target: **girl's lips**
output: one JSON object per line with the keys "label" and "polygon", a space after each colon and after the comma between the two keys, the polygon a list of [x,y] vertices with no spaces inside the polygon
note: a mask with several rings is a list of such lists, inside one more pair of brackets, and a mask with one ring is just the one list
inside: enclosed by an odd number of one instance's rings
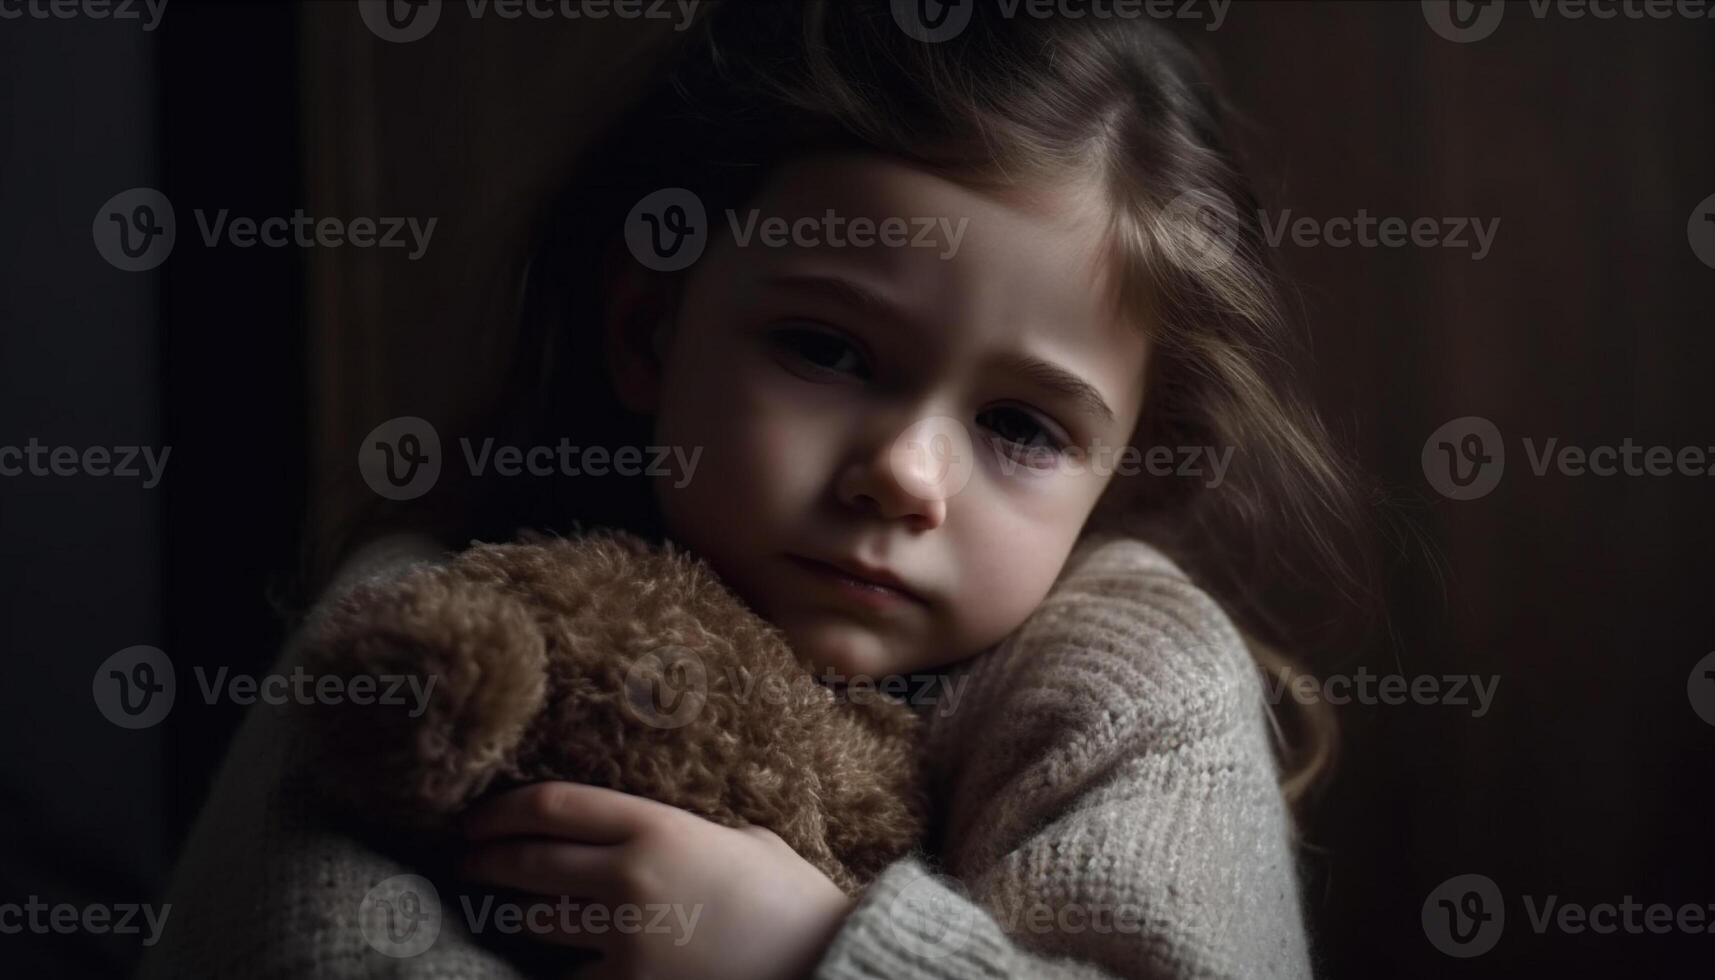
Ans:
{"label": "girl's lips", "polygon": [[830,563],[795,555],[789,555],[794,563],[813,574],[816,580],[828,584],[850,598],[874,607],[885,608],[908,602],[922,604],[923,600],[917,595],[898,585],[863,577],[854,572]]}

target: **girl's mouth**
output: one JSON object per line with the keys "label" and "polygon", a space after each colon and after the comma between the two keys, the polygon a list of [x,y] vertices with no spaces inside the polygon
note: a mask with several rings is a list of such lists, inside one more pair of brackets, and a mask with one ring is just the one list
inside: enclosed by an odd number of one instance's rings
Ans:
{"label": "girl's mouth", "polygon": [[794,564],[810,573],[813,580],[852,600],[874,608],[892,608],[905,603],[923,604],[924,600],[893,577],[883,577],[881,573],[862,572],[828,562],[789,554]]}

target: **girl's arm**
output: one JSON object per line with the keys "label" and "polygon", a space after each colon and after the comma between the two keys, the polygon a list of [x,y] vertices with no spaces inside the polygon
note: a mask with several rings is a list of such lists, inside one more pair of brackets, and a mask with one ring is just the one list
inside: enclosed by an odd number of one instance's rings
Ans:
{"label": "girl's arm", "polygon": [[1153,548],[1131,539],[1111,539],[1087,544],[1041,609],[1008,641],[951,676],[950,698],[932,708],[931,763],[946,820],[939,837],[941,876],[916,857],[896,863],[875,882],[831,943],[814,976],[822,980],[888,977],[1302,977],[1311,974],[1287,818],[1276,780],[1258,674],[1238,634],[1220,609]]}
{"label": "girl's arm", "polygon": [[[170,913],[158,944],[145,951],[137,976],[142,980],[177,980],[188,977],[241,980],[357,980],[382,976],[480,980],[525,980],[525,974],[502,956],[479,946],[449,910],[434,930],[436,939],[419,956],[391,959],[370,946],[358,924],[359,913],[377,885],[418,870],[344,831],[305,788],[306,767],[315,765],[304,711],[260,701],[249,709],[178,860],[166,898]],[[318,600],[318,609],[361,580],[402,574],[416,562],[438,560],[445,549],[430,538],[407,534],[376,539],[349,558]],[[294,638],[271,670],[286,675],[300,662]]]}

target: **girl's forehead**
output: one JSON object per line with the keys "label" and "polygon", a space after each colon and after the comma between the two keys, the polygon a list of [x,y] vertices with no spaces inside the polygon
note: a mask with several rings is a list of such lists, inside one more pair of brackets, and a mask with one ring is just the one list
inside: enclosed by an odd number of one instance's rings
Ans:
{"label": "girl's forehead", "polygon": [[888,157],[867,155],[805,157],[782,166],[750,204],[727,215],[727,229],[752,261],[767,264],[812,261],[884,278],[894,291],[985,307],[990,319],[1013,319],[999,314],[1056,311],[1058,320],[1107,318],[1112,312],[1099,309],[1110,285],[1108,216],[1089,180],[997,192],[945,177]]}
{"label": "girl's forehead", "polygon": [[758,195],[758,201],[821,216],[829,209],[846,217],[963,217],[993,225],[995,231],[1024,230],[1050,234],[1065,244],[1093,249],[1100,245],[1107,218],[1107,199],[1094,172],[1015,182],[1003,182],[973,175],[968,179],[935,172],[890,155],[859,153],[827,153],[796,158],[780,165]]}

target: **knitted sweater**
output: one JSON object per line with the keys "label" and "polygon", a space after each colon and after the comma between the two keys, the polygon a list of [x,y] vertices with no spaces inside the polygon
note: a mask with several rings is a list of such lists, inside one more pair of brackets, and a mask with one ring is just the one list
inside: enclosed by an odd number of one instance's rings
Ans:
{"label": "knitted sweater", "polygon": [[[815,980],[928,978],[1305,977],[1310,969],[1284,804],[1278,792],[1259,677],[1238,634],[1219,607],[1153,547],[1127,538],[1093,538],[1080,545],[1043,606],[1006,642],[954,668],[940,690],[957,696],[927,706],[935,824],[923,850],[892,865],[867,889],[816,967]],[[170,891],[171,920],[144,963],[141,977],[391,977],[520,980],[520,969],[477,943],[451,908],[428,951],[395,960],[369,947],[355,921],[368,890],[411,869],[328,825],[302,789],[302,733],[292,712],[258,704],[247,719],[187,846]],[[408,554],[376,555],[357,575],[385,574]]]}

